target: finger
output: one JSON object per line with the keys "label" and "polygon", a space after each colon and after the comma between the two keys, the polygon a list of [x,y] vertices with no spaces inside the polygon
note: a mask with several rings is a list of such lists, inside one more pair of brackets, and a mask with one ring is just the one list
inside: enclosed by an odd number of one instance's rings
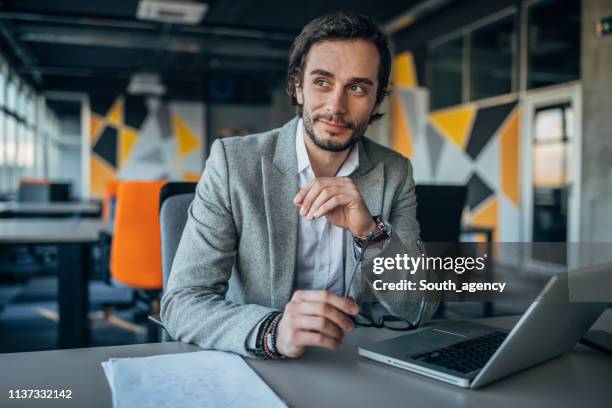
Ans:
{"label": "finger", "polygon": [[348,194],[337,195],[332,197],[323,203],[322,203],[314,210],[313,215],[314,218],[318,218],[325,215],[340,206],[345,206],[351,202],[352,197]]}
{"label": "finger", "polygon": [[[337,196],[343,194],[344,188],[337,186],[327,186],[322,189],[318,195],[313,201],[310,205],[308,211],[304,217],[309,220],[314,219],[316,210],[324,203],[332,198]],[[301,208],[305,209],[305,206]]]}
{"label": "finger", "polygon": [[298,346],[313,346],[325,348],[332,350],[337,350],[341,346],[341,342],[337,339],[332,338],[316,332],[302,331],[297,331],[294,336],[294,344]]}
{"label": "finger", "polygon": [[319,290],[298,290],[293,294],[292,300],[299,301],[307,301],[327,303],[344,313],[352,315],[358,314],[359,308],[355,302],[347,297],[341,296],[329,291]]}
{"label": "finger", "polygon": [[310,210],[312,204],[322,192],[328,189],[338,185],[342,183],[333,178],[321,178],[315,180],[311,186],[308,192],[302,201],[301,206],[301,210],[300,212],[302,216],[306,216]]}
{"label": "finger", "polygon": [[294,203],[298,205],[302,205],[303,204],[303,200],[313,187],[324,181],[325,178],[315,178],[308,183],[302,188],[300,190],[294,199]]}
{"label": "finger", "polygon": [[291,302],[292,306],[288,310],[295,315],[304,315],[320,317],[330,320],[339,327],[348,332],[352,331],[353,327],[353,321],[349,318],[347,314],[334,307],[327,303],[322,302],[304,301],[299,301],[295,302]]}
{"label": "finger", "polygon": [[327,303],[319,302],[304,301],[302,302],[295,302],[295,306],[289,309],[293,315],[306,315],[324,318],[330,320],[344,331],[348,332],[352,331],[353,323],[351,319],[343,312]]}
{"label": "finger", "polygon": [[320,177],[312,180],[305,186],[300,190],[294,199],[294,203],[297,205],[302,205],[305,198],[310,191],[314,186],[323,185],[338,184],[342,184],[347,183],[347,179],[350,180],[349,178],[345,177],[337,178],[339,177]]}
{"label": "finger", "polygon": [[307,330],[321,333],[333,338],[340,340],[342,340],[344,333],[343,329],[330,320],[323,317],[304,315],[299,315],[294,318],[292,323],[294,328],[300,330]]}

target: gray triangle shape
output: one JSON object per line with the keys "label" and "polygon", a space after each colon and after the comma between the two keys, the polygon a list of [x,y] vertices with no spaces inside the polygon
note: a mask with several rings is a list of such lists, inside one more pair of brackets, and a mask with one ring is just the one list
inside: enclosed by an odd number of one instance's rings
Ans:
{"label": "gray triangle shape", "polygon": [[425,118],[419,116],[419,109],[422,108],[419,104],[423,102],[419,100],[418,95],[415,91],[411,90],[401,89],[399,92],[403,106],[403,110],[408,117],[408,123],[412,135],[415,139],[419,137],[421,132],[419,131],[423,129],[423,122]]}
{"label": "gray triangle shape", "polygon": [[156,117],[159,127],[161,134],[162,139],[168,139],[172,137],[173,133],[170,121],[170,112],[168,107],[166,104],[162,104],[157,112]]}
{"label": "gray triangle shape", "polygon": [[145,162],[152,164],[165,164],[162,153],[160,149],[156,149],[154,150],[141,155],[138,157],[138,161]]}
{"label": "gray triangle shape", "polygon": [[429,148],[429,156],[432,173],[435,176],[438,165],[440,160],[441,152],[443,147],[444,141],[432,125],[428,122],[426,133],[427,141]]}

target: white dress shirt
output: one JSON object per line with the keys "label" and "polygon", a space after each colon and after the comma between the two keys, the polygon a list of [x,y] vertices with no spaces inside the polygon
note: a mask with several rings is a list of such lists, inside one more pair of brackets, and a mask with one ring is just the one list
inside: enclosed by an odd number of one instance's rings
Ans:
{"label": "white dress shirt", "polygon": [[[324,216],[310,221],[300,215],[298,223],[298,242],[296,266],[296,289],[328,290],[342,296],[344,289],[344,271],[345,237],[349,232],[332,224]],[[305,137],[302,119],[297,125],[296,140],[296,148],[298,167],[298,183],[300,190],[315,178],[307,151],[304,139]],[[359,164],[358,145],[354,145],[346,159],[337,173],[335,177],[346,177],[352,174],[357,168]]]}
{"label": "white dress shirt", "polygon": [[[349,234],[349,232],[330,223],[325,216],[309,221],[302,216],[299,216],[298,227],[298,240],[295,290],[327,290],[342,295],[344,290],[345,234]],[[295,140],[298,166],[296,170],[299,189],[303,188],[315,177],[306,148],[303,122],[300,118],[297,128]],[[335,177],[349,177],[359,166],[359,145],[355,143]],[[250,332],[248,338],[248,347],[255,350],[257,335],[263,319]]]}

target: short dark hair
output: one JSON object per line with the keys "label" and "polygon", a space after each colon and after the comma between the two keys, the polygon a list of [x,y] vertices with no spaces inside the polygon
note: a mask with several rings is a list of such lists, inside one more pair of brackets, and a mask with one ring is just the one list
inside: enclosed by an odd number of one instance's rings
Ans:
{"label": "short dark hair", "polygon": [[[293,42],[290,52],[287,76],[287,92],[291,99],[291,103],[295,106],[298,115],[302,116],[302,106],[298,103],[296,95],[296,82],[302,87],[307,54],[313,45],[326,40],[351,40],[362,39],[373,43],[378,50],[380,58],[378,70],[378,87],[376,97],[376,104],[380,104],[390,92],[389,80],[392,62],[388,44],[387,37],[370,17],[352,12],[335,12],[316,18],[307,24]],[[380,113],[374,113],[370,119],[370,123],[384,115]]]}

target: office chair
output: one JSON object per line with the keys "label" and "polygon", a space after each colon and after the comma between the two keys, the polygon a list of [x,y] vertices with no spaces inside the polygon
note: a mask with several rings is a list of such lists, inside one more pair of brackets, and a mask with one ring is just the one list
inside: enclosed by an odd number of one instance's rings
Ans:
{"label": "office chair", "polygon": [[[457,250],[455,243],[459,242],[461,231],[461,219],[467,196],[467,187],[454,185],[416,185],[415,190],[417,198],[417,219],[420,225],[421,233],[421,238],[425,245],[426,250],[430,253],[434,250],[438,252],[446,250],[438,243],[448,243],[448,251]],[[440,317],[444,316],[445,306],[441,301],[435,316]]]}
{"label": "office chair", "polygon": [[46,202],[50,201],[50,182],[46,179],[30,179],[22,178],[19,183],[17,197],[18,202]]}
{"label": "office chair", "polygon": [[[143,311],[145,316],[159,311],[159,299],[163,285],[161,254],[161,243],[158,212],[160,192],[166,181],[122,181],[119,185],[117,191],[117,199],[112,241],[110,247],[110,274],[113,284],[119,284],[133,289],[133,300],[129,306],[139,306]],[[158,341],[158,330],[150,324],[147,331],[149,342]],[[106,317],[112,313],[112,309],[106,305],[105,310]]]}
{"label": "office chair", "polygon": [[68,202],[72,200],[72,184],[69,182],[51,182],[49,185],[49,200],[52,202]]}
{"label": "office chair", "polygon": [[[194,197],[197,183],[179,182],[169,182],[162,189],[160,195],[159,220],[160,218],[163,286],[164,288],[168,280],[172,265],[173,260],[187,220],[188,214],[188,209]],[[149,317],[151,321],[164,328],[163,324],[158,314],[154,314]],[[171,339],[165,329],[162,333],[162,341],[170,341]]]}
{"label": "office chair", "polygon": [[421,230],[421,238],[425,243],[434,242],[454,243],[459,242],[461,230],[461,218],[467,195],[467,186],[445,185],[417,185],[415,188],[417,199],[417,219],[419,222]]}

